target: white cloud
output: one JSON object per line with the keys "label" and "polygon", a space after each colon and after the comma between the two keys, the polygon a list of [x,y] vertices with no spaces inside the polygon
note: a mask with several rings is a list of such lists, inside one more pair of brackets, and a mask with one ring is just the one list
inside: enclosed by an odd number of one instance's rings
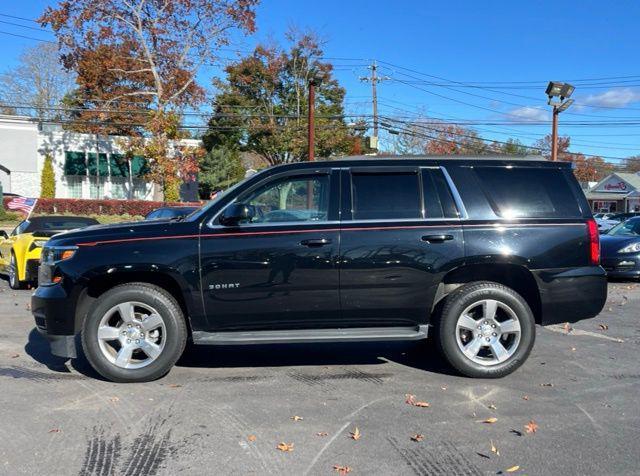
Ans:
{"label": "white cloud", "polygon": [[640,101],[640,90],[628,88],[621,88],[617,89],[613,89],[599,94],[590,95],[580,101],[576,101],[584,105],[600,106],[613,107],[624,107],[632,103]]}
{"label": "white cloud", "polygon": [[513,120],[536,121],[545,121],[549,120],[549,112],[544,110],[537,107],[528,106],[524,106],[512,110],[508,113]]}

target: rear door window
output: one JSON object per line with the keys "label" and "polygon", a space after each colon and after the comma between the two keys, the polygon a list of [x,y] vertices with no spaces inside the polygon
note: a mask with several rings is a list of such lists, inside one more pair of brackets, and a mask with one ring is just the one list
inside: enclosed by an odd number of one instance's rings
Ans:
{"label": "rear door window", "polygon": [[440,169],[428,169],[424,168],[422,172],[423,191],[425,207],[425,218],[458,218],[457,210],[448,185]]}
{"label": "rear door window", "polygon": [[352,172],[352,208],[354,220],[406,219],[418,219],[422,218],[421,198],[418,173],[417,172],[383,172],[379,173],[359,172]]}
{"label": "rear door window", "polygon": [[502,218],[581,218],[581,212],[578,202],[561,170],[557,169],[520,167],[475,167],[474,169],[486,196],[495,213]]}

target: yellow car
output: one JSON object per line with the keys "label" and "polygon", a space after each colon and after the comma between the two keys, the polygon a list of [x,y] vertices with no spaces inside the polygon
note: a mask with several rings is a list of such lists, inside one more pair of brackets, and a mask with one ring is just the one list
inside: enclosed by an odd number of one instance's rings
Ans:
{"label": "yellow car", "polygon": [[53,235],[74,229],[81,228],[91,225],[98,224],[97,220],[91,218],[68,216],[37,216],[23,221],[8,235],[5,231],[0,231],[0,271],[8,275],[10,287],[14,289],[22,289],[28,284],[32,284],[36,282],[41,251],[43,246],[48,240]]}

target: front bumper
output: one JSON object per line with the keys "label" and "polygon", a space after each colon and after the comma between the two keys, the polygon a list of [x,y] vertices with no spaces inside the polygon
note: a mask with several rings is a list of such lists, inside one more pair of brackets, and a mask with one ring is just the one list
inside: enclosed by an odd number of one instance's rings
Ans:
{"label": "front bumper", "polygon": [[607,283],[605,270],[600,266],[579,267],[581,268],[559,269],[549,269],[532,271],[537,283],[540,294],[541,308],[541,324],[545,325],[566,322],[572,322],[593,317],[600,313],[605,304],[607,297]]}
{"label": "front bumper", "polygon": [[76,327],[75,308],[77,299],[72,293],[68,293],[61,284],[60,285],[42,286],[37,288],[31,299],[31,308],[38,331],[49,340],[52,353],[57,356],[69,358],[77,357],[75,342]]}
{"label": "front bumper", "polygon": [[636,278],[640,277],[640,254],[636,253],[626,253],[624,254],[618,254],[608,257],[603,257],[602,261],[602,265],[606,272],[608,277],[625,278]]}

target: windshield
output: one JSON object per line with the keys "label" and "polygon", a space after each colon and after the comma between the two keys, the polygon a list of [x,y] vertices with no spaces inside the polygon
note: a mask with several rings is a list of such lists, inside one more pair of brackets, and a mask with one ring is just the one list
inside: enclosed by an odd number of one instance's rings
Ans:
{"label": "windshield", "polygon": [[640,220],[629,220],[621,223],[617,225],[607,232],[608,235],[619,236],[640,236]]}

